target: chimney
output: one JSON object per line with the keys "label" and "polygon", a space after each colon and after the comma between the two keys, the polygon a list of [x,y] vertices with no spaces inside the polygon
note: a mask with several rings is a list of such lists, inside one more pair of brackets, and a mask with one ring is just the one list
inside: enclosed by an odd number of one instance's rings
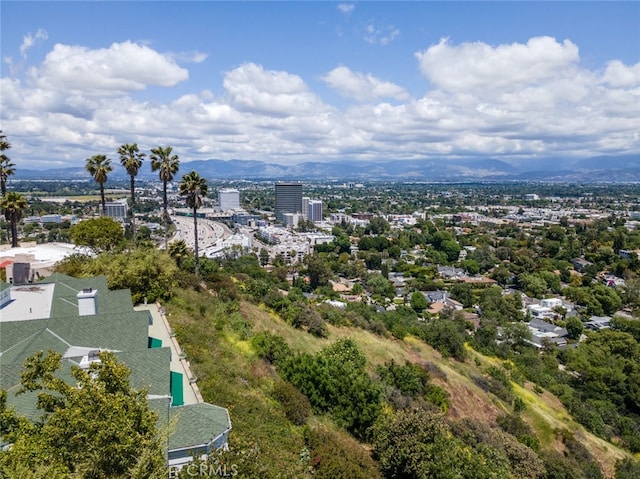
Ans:
{"label": "chimney", "polygon": [[96,315],[97,311],[97,295],[98,291],[91,288],[84,288],[82,291],[77,293],[79,316]]}

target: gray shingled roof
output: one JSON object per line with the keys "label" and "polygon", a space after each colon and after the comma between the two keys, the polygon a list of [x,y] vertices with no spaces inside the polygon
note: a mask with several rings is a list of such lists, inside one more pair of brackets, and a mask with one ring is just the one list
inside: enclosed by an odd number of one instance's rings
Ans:
{"label": "gray shingled roof", "polygon": [[[72,381],[71,367],[78,364],[82,358],[83,351],[90,349],[107,349],[115,352],[118,359],[131,369],[130,382],[135,389],[145,389],[150,396],[167,396],[171,394],[170,381],[171,348],[148,348],[149,313],[145,311],[134,311],[129,290],[109,291],[105,277],[75,278],[60,274],[54,274],[42,282],[55,284],[50,317],[45,319],[23,320],[4,317],[0,323],[0,388],[8,391],[8,404],[15,408],[17,412],[33,419],[41,414],[36,408],[37,391],[15,395],[20,387],[20,374],[24,361],[36,352],[53,350],[64,356],[58,375],[61,379]],[[169,437],[169,449],[186,449],[198,446],[210,446],[213,440],[228,432],[231,427],[227,409],[204,403],[185,406],[171,407],[170,415],[177,418],[176,427]],[[85,288],[97,289],[97,310],[95,315],[79,316],[77,293]],[[167,422],[167,399],[149,399],[149,406],[158,412],[160,425]]]}

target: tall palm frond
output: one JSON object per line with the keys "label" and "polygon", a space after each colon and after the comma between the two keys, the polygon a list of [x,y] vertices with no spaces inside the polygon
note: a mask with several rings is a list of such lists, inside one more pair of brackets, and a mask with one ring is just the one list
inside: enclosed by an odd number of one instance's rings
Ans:
{"label": "tall palm frond", "polygon": [[104,155],[95,155],[86,160],[85,169],[89,172],[100,187],[100,191],[103,214],[106,214],[106,203],[104,191],[104,184],[107,182],[108,174],[112,171],[111,160]]}
{"label": "tall palm frond", "polygon": [[199,249],[198,240],[197,217],[197,211],[202,205],[208,191],[208,186],[205,178],[201,177],[197,172],[191,171],[183,176],[179,188],[179,192],[180,196],[184,196],[187,206],[193,210],[194,226],[195,252],[195,274],[199,276]]}
{"label": "tall palm frond", "polygon": [[165,251],[167,248],[167,233],[169,221],[168,211],[167,184],[172,181],[179,168],[179,158],[177,154],[172,154],[172,146],[163,147],[159,146],[150,150],[151,167],[152,171],[159,171],[159,178],[162,182],[163,186],[163,220],[165,224]]}
{"label": "tall palm frond", "polygon": [[17,227],[22,217],[23,212],[27,206],[27,202],[24,196],[16,192],[10,192],[0,200],[0,206],[4,213],[6,221],[10,223],[11,227],[12,241],[12,246],[17,248],[17,241],[18,237],[17,232]]}
{"label": "tall palm frond", "polygon": [[143,159],[147,154],[139,152],[138,144],[134,143],[135,144],[123,144],[118,148],[117,152],[120,156],[120,161],[122,165],[126,170],[130,177],[130,184],[131,206],[129,211],[131,231],[133,237],[135,237],[134,223],[135,207],[135,179],[142,165]]}

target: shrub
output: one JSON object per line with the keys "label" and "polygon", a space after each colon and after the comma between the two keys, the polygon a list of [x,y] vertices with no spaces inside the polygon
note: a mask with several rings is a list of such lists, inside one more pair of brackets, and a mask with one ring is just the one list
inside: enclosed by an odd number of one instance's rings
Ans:
{"label": "shrub", "polygon": [[439,386],[432,384],[428,384],[426,388],[425,399],[436,406],[442,413],[446,413],[450,405],[449,396],[446,390]]}
{"label": "shrub", "polygon": [[271,363],[274,364],[290,356],[291,352],[289,347],[285,340],[280,336],[274,335],[269,332],[260,332],[251,339],[251,343],[257,355]]}
{"label": "shrub", "polygon": [[353,341],[348,339],[341,339],[313,356],[307,353],[291,357],[279,365],[279,370],[284,377],[297,387],[308,397],[315,411],[329,413],[338,424],[359,438],[368,437],[369,430],[379,415],[381,405],[379,388],[366,373],[366,358]]}
{"label": "shrub", "polygon": [[379,366],[376,371],[382,382],[400,391],[402,395],[414,398],[424,395],[429,378],[428,372],[423,368],[417,365],[407,362],[403,365],[398,365],[392,360],[383,366]]}
{"label": "shrub", "polygon": [[273,391],[273,396],[282,406],[286,417],[295,425],[302,425],[306,424],[308,418],[311,413],[311,405],[307,397],[302,394],[296,387],[285,381],[280,380],[275,383]]}
{"label": "shrub", "polygon": [[310,459],[313,470],[313,478],[318,479],[377,479],[381,478],[377,465],[368,452],[357,442],[344,434],[328,430],[323,428],[308,430],[307,441],[310,452]]}
{"label": "shrub", "polygon": [[615,479],[635,479],[640,477],[640,462],[633,460],[629,458],[620,459],[616,462],[615,469]]}

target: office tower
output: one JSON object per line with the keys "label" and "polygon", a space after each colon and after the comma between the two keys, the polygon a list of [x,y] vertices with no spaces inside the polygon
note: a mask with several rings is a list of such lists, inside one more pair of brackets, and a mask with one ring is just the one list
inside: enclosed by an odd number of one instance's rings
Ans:
{"label": "office tower", "polygon": [[310,200],[308,204],[308,210],[307,219],[312,222],[317,222],[322,221],[322,200]]}
{"label": "office tower", "polygon": [[310,198],[308,197],[303,197],[302,200],[302,210],[301,210],[303,218],[306,220],[308,219],[308,211]]}
{"label": "office tower", "polygon": [[284,213],[302,213],[302,183],[275,182],[275,214],[276,220],[283,222],[284,221],[283,216]]}
{"label": "office tower", "polygon": [[240,208],[240,200],[239,191],[235,189],[221,189],[218,194],[218,198],[219,208],[223,211],[238,209]]}

